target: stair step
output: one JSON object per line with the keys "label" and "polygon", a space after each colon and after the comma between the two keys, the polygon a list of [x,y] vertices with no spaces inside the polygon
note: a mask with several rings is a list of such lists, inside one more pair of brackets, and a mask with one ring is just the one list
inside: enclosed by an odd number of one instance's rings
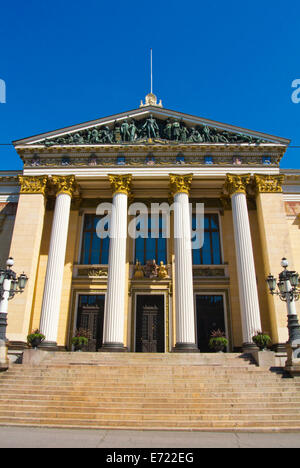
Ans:
{"label": "stair step", "polygon": [[111,428],[181,430],[243,429],[252,428],[286,430],[300,428],[300,380],[286,378],[282,371],[258,368],[247,355],[233,354],[215,355],[211,354],[199,355],[140,354],[90,353],[54,353],[37,367],[15,365],[7,372],[0,375],[0,425],[28,425],[42,427]]}

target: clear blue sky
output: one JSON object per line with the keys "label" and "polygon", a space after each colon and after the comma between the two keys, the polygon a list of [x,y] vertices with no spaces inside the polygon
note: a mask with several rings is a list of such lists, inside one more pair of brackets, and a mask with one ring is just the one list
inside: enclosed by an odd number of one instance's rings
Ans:
{"label": "clear blue sky", "polygon": [[[149,91],[149,48],[154,50],[154,91],[163,101],[164,107],[292,139],[292,145],[300,145],[300,104],[292,104],[292,80],[300,79],[300,50],[299,46],[300,16],[300,3],[295,1],[198,1],[105,1],[88,0],[84,2],[64,0],[41,1],[34,0],[18,1],[3,2],[1,8],[1,22],[0,79],[5,80],[7,87],[7,104],[0,104],[0,144],[6,142],[135,108]],[[1,170],[18,169],[23,166],[13,148],[0,147]],[[285,168],[300,168],[300,149],[289,149],[281,165]]]}

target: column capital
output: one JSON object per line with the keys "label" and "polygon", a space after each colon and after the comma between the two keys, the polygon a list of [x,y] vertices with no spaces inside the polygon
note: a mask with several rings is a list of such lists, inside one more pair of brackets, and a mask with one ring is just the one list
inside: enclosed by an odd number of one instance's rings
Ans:
{"label": "column capital", "polygon": [[246,194],[247,185],[250,183],[251,178],[251,174],[227,174],[226,177],[224,188],[229,195],[232,196],[235,194],[240,193]]}
{"label": "column capital", "polygon": [[72,198],[74,193],[77,188],[77,185],[74,174],[69,176],[52,176],[52,184],[55,186],[56,190],[56,196],[60,195],[61,194],[66,194],[70,196]]}
{"label": "column capital", "polygon": [[260,193],[282,193],[282,185],[285,179],[285,175],[266,175],[254,174],[254,178],[253,183],[256,195]]}
{"label": "column capital", "polygon": [[123,193],[127,195],[129,197],[131,196],[131,192],[132,174],[116,175],[109,174],[108,176],[112,188],[113,194],[114,195],[118,193]]}
{"label": "column capital", "polygon": [[193,174],[181,175],[173,174],[169,174],[170,182],[171,195],[174,197],[176,194],[181,193],[185,193],[189,195],[190,191],[190,187],[192,182]]}
{"label": "column capital", "polygon": [[47,176],[20,176],[19,174],[18,178],[20,185],[20,194],[40,194],[45,195],[46,193],[48,178]]}

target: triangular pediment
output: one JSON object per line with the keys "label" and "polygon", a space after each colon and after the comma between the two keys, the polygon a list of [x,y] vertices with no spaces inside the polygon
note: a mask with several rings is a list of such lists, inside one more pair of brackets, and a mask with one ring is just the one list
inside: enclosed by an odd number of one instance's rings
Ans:
{"label": "triangular pediment", "polygon": [[169,110],[155,106],[147,106],[142,108],[61,129],[14,142],[15,146],[40,146],[45,147],[68,146],[123,145],[137,145],[146,143],[172,145],[181,144],[211,144],[253,144],[257,145],[266,143],[288,145],[290,141],[286,139],[214,121]]}

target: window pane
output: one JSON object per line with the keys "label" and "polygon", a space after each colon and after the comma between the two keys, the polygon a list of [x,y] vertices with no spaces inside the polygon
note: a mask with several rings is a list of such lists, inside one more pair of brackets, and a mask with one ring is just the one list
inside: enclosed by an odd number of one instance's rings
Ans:
{"label": "window pane", "polygon": [[219,230],[219,226],[218,217],[217,215],[211,215],[211,227],[212,229],[216,229]]}
{"label": "window pane", "polygon": [[201,263],[200,254],[200,250],[198,249],[194,249],[192,250],[193,260],[193,264],[196,265],[200,265]]}
{"label": "window pane", "polygon": [[163,261],[165,265],[167,263],[166,254],[166,239],[159,239],[157,240],[158,244],[158,257],[156,260],[159,265],[161,261]]}
{"label": "window pane", "polygon": [[[220,236],[219,229],[219,219],[217,214],[206,214],[204,218],[205,233],[204,234],[204,244],[201,250],[197,243],[197,239],[195,243],[195,235],[193,241],[194,241],[193,258],[193,264],[197,265],[202,264],[221,264]],[[193,227],[195,230],[196,222],[196,217],[197,216],[193,215]]]}
{"label": "window pane", "polygon": [[89,262],[90,244],[91,238],[91,234],[89,233],[85,233],[83,243],[83,249],[82,260],[82,264],[88,264]]}
{"label": "window pane", "polygon": [[146,240],[146,261],[156,259],[156,239],[149,238],[147,239]]}
{"label": "window pane", "polygon": [[135,251],[135,264],[138,260],[141,264],[144,264],[145,259],[144,258],[144,239],[140,237],[136,239],[135,246],[136,246]]}
{"label": "window pane", "polygon": [[109,239],[108,237],[104,239],[103,238],[102,245],[102,254],[100,260],[100,264],[107,265],[109,260]]}
{"label": "window pane", "polygon": [[89,214],[87,214],[86,216],[85,214],[84,230],[90,230],[92,229],[92,225],[93,215]]}
{"label": "window pane", "polygon": [[213,232],[212,234],[213,252],[213,263],[216,264],[221,264],[221,259],[220,244],[219,233],[217,232]]}
{"label": "window pane", "polygon": [[204,237],[204,245],[202,250],[203,260],[203,264],[211,264],[211,251],[210,236],[209,232],[205,232]]}
{"label": "window pane", "polygon": [[91,264],[98,264],[100,260],[100,246],[101,240],[97,235],[95,232],[93,235],[92,247],[91,258]]}

